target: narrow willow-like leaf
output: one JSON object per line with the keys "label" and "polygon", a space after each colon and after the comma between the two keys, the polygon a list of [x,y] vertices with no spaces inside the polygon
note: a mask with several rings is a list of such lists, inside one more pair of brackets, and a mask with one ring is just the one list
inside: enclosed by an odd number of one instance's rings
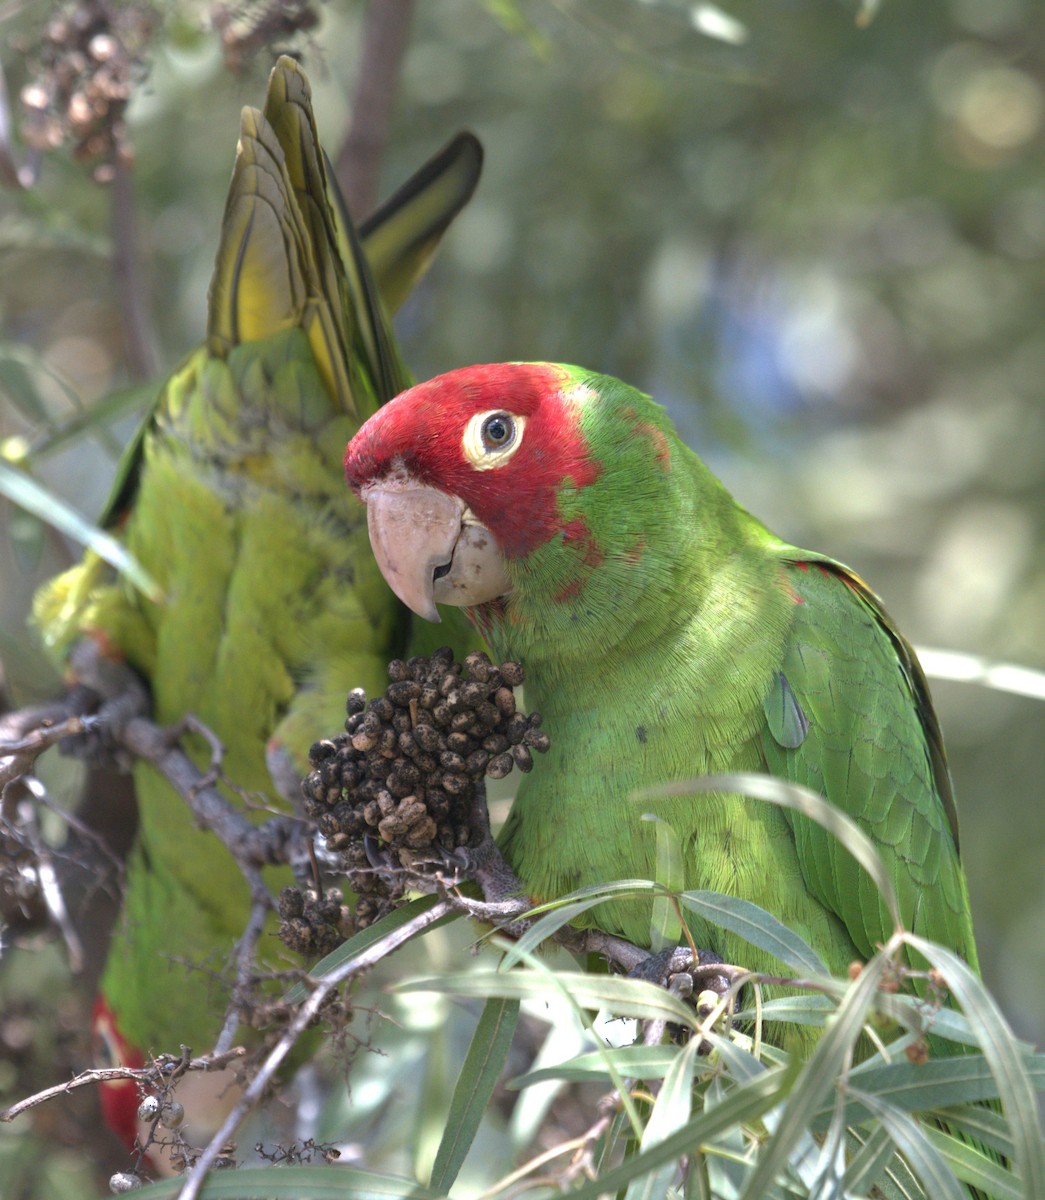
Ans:
{"label": "narrow willow-like leaf", "polygon": [[[682,1049],[676,1052],[674,1060],[667,1073],[646,1125],[640,1144],[640,1151],[647,1151],[659,1144],[688,1122],[691,1114],[694,1059],[700,1045],[700,1040],[694,1038]],[[626,1193],[626,1200],[661,1200],[676,1169],[675,1161],[669,1161],[631,1182]]]}
{"label": "narrow willow-like leaf", "polygon": [[993,1148],[1006,1158],[1012,1158],[1012,1142],[1007,1121],[1002,1113],[984,1105],[976,1104],[950,1108],[934,1109],[931,1114],[950,1131],[956,1134],[963,1133],[971,1140]]}
{"label": "narrow willow-like leaf", "polygon": [[755,1121],[785,1097],[794,1078],[794,1071],[780,1068],[770,1071],[750,1083],[734,1089],[718,1104],[694,1117],[684,1126],[654,1146],[635,1155],[616,1167],[570,1193],[570,1200],[592,1200],[617,1191],[654,1169],[693,1151],[695,1147],[711,1142],[725,1132],[747,1122]]}
{"label": "narrow willow-like leaf", "polygon": [[893,1145],[886,1130],[879,1124],[856,1153],[851,1156],[841,1182],[843,1193],[863,1196],[873,1187],[884,1171],[894,1153]]}
{"label": "narrow willow-like leaf", "polygon": [[[445,1200],[444,1194],[432,1191],[412,1180],[383,1175],[354,1167],[308,1165],[294,1166],[251,1167],[210,1173],[199,1192],[200,1200],[351,1200]],[[145,1200],[176,1200],[185,1182],[181,1176],[135,1190],[134,1195]]]}
{"label": "narrow willow-like leaf", "polygon": [[801,813],[831,833],[857,861],[870,876],[884,899],[897,929],[902,927],[894,886],[872,841],[851,818],[810,789],[772,776],[753,773],[731,773],[705,776],[645,790],[637,794],[640,799],[653,799],[687,795],[697,792],[719,792],[739,794]]}
{"label": "narrow willow-like leaf", "polygon": [[[888,1065],[854,1070],[850,1078],[853,1086],[887,1099],[889,1103],[906,1110],[916,1111],[975,1102],[995,1098],[999,1090],[990,1065],[984,1056],[969,1054],[931,1060],[918,1066],[905,1060]],[[1038,1055],[1032,1061],[1037,1076],[1045,1086],[1045,1056]],[[854,1103],[846,1112],[850,1121],[863,1119],[864,1115]]]}
{"label": "narrow willow-like leaf", "polygon": [[[311,978],[320,979],[380,941],[384,937],[435,906],[440,901],[436,895],[426,895],[410,901],[397,907],[393,911],[356,934],[323,958],[309,970]],[[305,999],[309,993],[303,984],[296,984],[285,994],[286,1003],[297,1003]],[[446,917],[418,932],[426,932],[457,918],[459,914],[450,913]]]}
{"label": "narrow willow-like leaf", "polygon": [[959,1180],[978,1189],[993,1200],[1025,1200],[1025,1194],[1021,1181],[1003,1166],[989,1158],[976,1148],[938,1129],[926,1126],[923,1131],[925,1135],[938,1151]]}
{"label": "narrow willow-like leaf", "polygon": [[943,974],[949,989],[967,1018],[995,1078],[1013,1139],[1013,1156],[1017,1171],[1023,1180],[1027,1197],[1045,1197],[1045,1142],[1033,1087],[1024,1062],[1020,1042],[1014,1036],[996,1002],[982,982],[957,955],[932,942],[907,933],[905,940]]}
{"label": "narrow willow-like leaf", "polygon": [[868,963],[861,974],[850,986],[833,1021],[820,1039],[813,1053],[803,1066],[782,1114],[777,1129],[763,1148],[756,1167],[749,1178],[743,1193],[743,1200],[754,1200],[762,1195],[781,1170],[807,1130],[826,1093],[834,1086],[872,1008],[876,990],[889,960],[881,952]]}
{"label": "narrow willow-like leaf", "polygon": [[[641,980],[610,976],[599,976],[578,972],[556,972],[556,979],[580,1007],[597,1010],[604,1007],[619,1016],[656,1020],[663,1019],[694,1029],[698,1023],[694,1012],[665,989]],[[398,991],[425,991],[484,997],[500,997],[508,999],[540,999],[547,995],[548,983],[546,977],[535,971],[514,970],[510,972],[488,971],[462,972],[411,980],[398,985]]]}
{"label": "narrow willow-like leaf", "polygon": [[650,930],[650,949],[653,954],[679,945],[682,940],[682,924],[676,902],[671,894],[681,891],[684,886],[684,876],[681,843],[675,831],[667,822],[652,814],[644,814],[642,820],[654,823],[656,840],[655,859],[655,880],[665,891],[654,898],[652,908]]}
{"label": "narrow willow-like leaf", "polygon": [[858,1097],[885,1129],[933,1200],[968,1200],[968,1196],[943,1157],[926,1135],[926,1129],[911,1121],[906,1113],[866,1093],[859,1093]]}
{"label": "narrow willow-like leaf", "polygon": [[706,1040],[710,1042],[734,1079],[742,1084],[764,1073],[767,1068],[765,1064],[740,1046],[730,1038],[711,1032],[706,1035]]}
{"label": "narrow willow-like leaf", "polygon": [[508,1087],[519,1090],[539,1083],[562,1080],[574,1082],[597,1082],[606,1078],[606,1057],[610,1056],[621,1074],[630,1078],[652,1080],[663,1078],[678,1054],[676,1047],[665,1045],[647,1046],[638,1044],[585,1053],[551,1067],[539,1068],[509,1081]]}
{"label": "narrow willow-like leaf", "polygon": [[553,936],[564,926],[572,922],[585,912],[603,902],[601,898],[565,903],[540,917],[506,950],[501,968],[506,970],[525,960],[526,956],[537,949],[541,944]]}
{"label": "narrow willow-like leaf", "polygon": [[519,1001],[490,998],[486,1003],[474,1034],[456,1085],[446,1121],[444,1134],[435,1158],[430,1183],[433,1189],[445,1192],[451,1187],[471,1146],[483,1115],[508,1056],[519,1015]]}
{"label": "narrow willow-like leaf", "polygon": [[29,476],[5,463],[0,462],[0,493],[14,503],[86,547],[112,566],[151,601],[160,602],[164,599],[162,589],[119,541],[84,517]]}
{"label": "narrow willow-like leaf", "polygon": [[738,1021],[750,1021],[759,1017],[764,1021],[774,1021],[823,1026],[837,1009],[838,1001],[830,996],[814,993],[796,993],[795,995],[779,997],[763,1002],[758,1012],[751,1006],[737,1011],[733,1018]]}
{"label": "narrow willow-like leaf", "polygon": [[[851,1184],[856,1195],[864,1194],[873,1185],[873,1200],[930,1200],[920,1183],[896,1149],[886,1130],[878,1123],[869,1137],[865,1129],[850,1128],[847,1135],[850,1147],[860,1147],[852,1156],[843,1182],[850,1187],[850,1172],[853,1176]],[[878,1170],[872,1184],[868,1178]],[[857,1182],[861,1177],[863,1181],[857,1187]],[[885,1163],[879,1166],[880,1159]]]}
{"label": "narrow willow-like leaf", "polygon": [[729,929],[753,945],[772,954],[792,970],[802,975],[829,975],[829,970],[817,953],[801,938],[770,913],[749,901],[712,891],[686,891],[679,897],[683,906],[703,917],[711,923]]}

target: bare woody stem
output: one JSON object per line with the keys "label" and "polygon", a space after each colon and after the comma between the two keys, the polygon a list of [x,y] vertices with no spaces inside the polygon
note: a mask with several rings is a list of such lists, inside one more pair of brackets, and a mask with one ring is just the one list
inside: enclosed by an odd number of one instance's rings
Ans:
{"label": "bare woody stem", "polygon": [[379,192],[380,171],[391,124],[392,114],[414,6],[414,0],[371,0],[365,18],[358,79],[352,105],[351,123],[336,164],[335,172],[351,216],[358,222],[369,215],[376,206]]}

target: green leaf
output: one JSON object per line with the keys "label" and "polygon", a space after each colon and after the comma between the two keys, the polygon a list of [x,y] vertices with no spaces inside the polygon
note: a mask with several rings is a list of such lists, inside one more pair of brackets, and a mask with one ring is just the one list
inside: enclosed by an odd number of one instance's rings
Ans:
{"label": "green leaf", "polygon": [[433,1165],[430,1187],[445,1192],[451,1187],[471,1146],[486,1108],[508,1056],[519,1015],[519,1001],[491,998],[486,1002],[460,1073],[446,1120],[445,1130]]}
{"label": "green leaf", "polygon": [[624,1163],[569,1193],[571,1200],[593,1200],[616,1191],[654,1169],[693,1151],[694,1147],[712,1141],[720,1135],[746,1122],[755,1121],[785,1097],[794,1079],[794,1070],[779,1067],[732,1091],[710,1111],[706,1110],[660,1142],[628,1159]]}
{"label": "green leaf", "polygon": [[34,463],[40,461],[87,434],[94,435],[116,454],[121,450],[107,428],[110,424],[131,413],[151,408],[158,390],[157,383],[151,381],[115,390],[91,405],[89,409],[79,412],[63,421],[48,433],[34,440],[31,450],[31,458]]}
{"label": "green leaf", "polygon": [[681,891],[685,884],[681,843],[674,829],[665,821],[653,814],[644,814],[641,820],[654,823],[656,839],[655,880],[665,891],[653,899],[650,930],[650,953],[656,953],[679,945],[682,940],[682,924],[677,903],[673,894]]}
{"label": "green leaf", "polygon": [[995,1200],[1025,1200],[1025,1194],[1021,1181],[1003,1166],[989,1158],[978,1149],[941,1130],[926,1126],[922,1130],[923,1134],[937,1150],[959,1180],[975,1187]]}
{"label": "green leaf", "polygon": [[[619,1016],[653,1020],[662,1019],[695,1029],[699,1023],[693,1011],[665,989],[646,981],[617,976],[602,976],[576,972],[555,972],[555,979],[578,1006],[593,1010],[605,1008]],[[398,985],[397,990],[405,992],[424,991],[470,996],[541,1000],[547,996],[548,981],[545,975],[531,970],[460,972],[411,980]]]}
{"label": "green leaf", "polygon": [[[211,1172],[200,1191],[200,1200],[335,1200],[444,1200],[444,1193],[434,1192],[412,1180],[383,1175],[353,1166],[291,1166],[253,1167]],[[145,1200],[175,1200],[186,1182],[181,1176],[135,1190],[134,1195]]]}
{"label": "green leaf", "polygon": [[830,995],[815,993],[798,993],[765,1001],[757,1012],[752,1006],[737,1011],[734,1016],[735,1021],[750,1021],[759,1017],[765,1022],[774,1021],[821,1026],[825,1025],[837,1008],[837,1000]]}
{"label": "green leaf", "polygon": [[[920,1111],[987,1100],[996,1097],[999,1090],[989,1062],[983,1055],[960,1054],[950,1057],[934,1059],[919,1065],[904,1061],[867,1068],[863,1064],[851,1073],[850,1082],[862,1090],[883,1098],[896,1107],[909,1111]],[[1045,1087],[1045,1056],[1034,1056],[1032,1070]],[[849,1121],[861,1121],[867,1116],[855,1104],[846,1109]]]}
{"label": "green leaf", "polygon": [[650,880],[626,879],[603,884],[590,885],[533,908],[526,914],[528,919],[538,918],[507,950],[502,969],[506,969],[527,958],[528,954],[553,935],[561,928],[586,912],[611,899],[658,894],[663,891],[660,885]]}
{"label": "green leaf", "polygon": [[1045,1141],[1033,1086],[1024,1062],[1020,1044],[1012,1032],[996,1002],[982,982],[957,955],[936,944],[906,933],[903,939],[921,954],[944,975],[948,988],[967,1018],[994,1076],[1013,1139],[1013,1158],[1017,1172],[1023,1180],[1027,1197],[1045,1197]]}
{"label": "green leaf", "polygon": [[32,371],[25,360],[25,349],[0,344],[0,390],[12,405],[34,422],[44,422],[49,420],[47,406],[36,385]]}
{"label": "green leaf", "polygon": [[156,603],[163,602],[163,594],[159,586],[122,544],[105,531],[88,521],[80,514],[29,476],[5,463],[0,462],[0,494],[86,547],[111,565],[149,599]]}
{"label": "green leaf", "polygon": [[906,1113],[869,1094],[853,1092],[855,1096],[868,1108],[887,1131],[890,1137],[933,1200],[968,1200],[968,1196],[943,1157],[926,1135],[926,1128],[911,1121]]}
{"label": "green leaf", "polygon": [[800,974],[829,975],[828,969],[819,956],[806,942],[771,914],[757,905],[745,900],[713,891],[686,891],[679,898],[683,906],[714,924],[730,930],[753,945],[772,954],[792,970]]}
{"label": "green leaf", "polygon": [[902,927],[893,883],[872,841],[851,818],[810,789],[772,776],[753,773],[731,773],[705,776],[641,791],[636,795],[643,800],[689,795],[695,792],[719,792],[739,794],[801,813],[831,833],[869,874],[884,899],[897,929]]}
{"label": "green leaf", "polygon": [[[694,1058],[702,1044],[699,1038],[692,1038],[683,1049],[676,1051],[646,1125],[640,1144],[640,1152],[648,1151],[660,1144],[686,1124],[691,1116]],[[625,1200],[662,1200],[677,1168],[675,1162],[669,1161],[630,1182]]]}
{"label": "green leaf", "polygon": [[[1003,1157],[1012,1159],[1012,1143],[1007,1120],[1001,1112],[981,1104],[969,1104],[956,1107],[934,1109],[933,1114],[949,1131],[966,1135],[967,1140],[995,1148]],[[1045,1090],[1044,1079],[1040,1090]]]}
{"label": "green leaf", "polygon": [[854,1193],[864,1195],[874,1186],[894,1155],[893,1144],[886,1130],[878,1125],[857,1152],[850,1157],[842,1181],[842,1191],[847,1194]]}
{"label": "green leaf", "polygon": [[748,1179],[742,1195],[744,1200],[754,1200],[762,1195],[786,1164],[790,1156],[809,1127],[826,1094],[835,1086],[852,1053],[868,1014],[872,1011],[876,990],[889,961],[885,953],[879,953],[870,961],[857,979],[850,985],[834,1019],[818,1042],[811,1056],[803,1066],[773,1135],[763,1148],[756,1167]]}
{"label": "green leaf", "polygon": [[598,1082],[606,1078],[606,1056],[610,1055],[620,1073],[630,1078],[649,1080],[662,1079],[675,1060],[677,1049],[667,1045],[648,1046],[638,1044],[582,1054],[555,1066],[537,1069],[509,1081],[508,1087],[521,1089],[543,1082],[564,1080],[574,1082]]}

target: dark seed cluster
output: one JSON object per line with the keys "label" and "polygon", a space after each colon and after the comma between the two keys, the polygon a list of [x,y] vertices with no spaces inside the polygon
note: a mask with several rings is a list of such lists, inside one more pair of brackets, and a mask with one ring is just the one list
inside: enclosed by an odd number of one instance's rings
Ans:
{"label": "dark seed cluster", "polygon": [[280,892],[278,908],[281,921],[279,933],[285,945],[305,957],[318,958],[332,952],[352,930],[352,914],[345,905],[342,892],[337,889],[326,889],[322,894],[310,889],[303,891],[289,885]]}
{"label": "dark seed cluster", "polygon": [[483,777],[503,778],[515,767],[529,772],[533,753],[546,751],[550,741],[540,727],[540,715],[517,712],[512,689],[523,681],[523,670],[516,662],[494,666],[485,654],[476,651],[459,664],[447,647],[430,656],[389,663],[390,684],[384,695],[369,702],[360,689],[349,694],[345,734],[315,744],[309,753],[314,769],[303,783],[306,813],[314,818],[330,849],[340,852],[350,886],[359,896],[355,914],[356,927],[365,927],[390,908],[405,886],[395,867],[424,872],[444,865],[446,854],[477,845],[485,831],[473,828],[473,808]]}

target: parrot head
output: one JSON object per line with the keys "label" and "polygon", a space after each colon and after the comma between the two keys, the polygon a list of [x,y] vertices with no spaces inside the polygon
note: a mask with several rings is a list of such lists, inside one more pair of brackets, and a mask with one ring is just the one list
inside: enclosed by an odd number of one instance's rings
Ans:
{"label": "parrot head", "polygon": [[500,628],[515,647],[561,631],[579,652],[588,652],[640,621],[643,598],[658,573],[670,573],[672,553],[649,554],[653,543],[678,541],[667,527],[678,498],[670,494],[676,436],[662,409],[647,397],[613,379],[573,367],[549,364],[494,364],[459,369],[408,389],[371,416],[348,445],[344,462],[348,483],[367,506],[370,538],[383,575],[400,599],[418,615],[437,622],[436,603],[463,606],[484,634],[497,642]]}
{"label": "parrot head", "polygon": [[[121,1033],[115,1015],[103,997],[98,996],[92,1014],[92,1035],[95,1063],[100,1067],[141,1068],[144,1064],[144,1056],[140,1050],[130,1044]],[[100,1101],[105,1122],[130,1152],[134,1149],[138,1132],[138,1112],[140,1097],[137,1083],[131,1079],[117,1079],[100,1083]]]}

